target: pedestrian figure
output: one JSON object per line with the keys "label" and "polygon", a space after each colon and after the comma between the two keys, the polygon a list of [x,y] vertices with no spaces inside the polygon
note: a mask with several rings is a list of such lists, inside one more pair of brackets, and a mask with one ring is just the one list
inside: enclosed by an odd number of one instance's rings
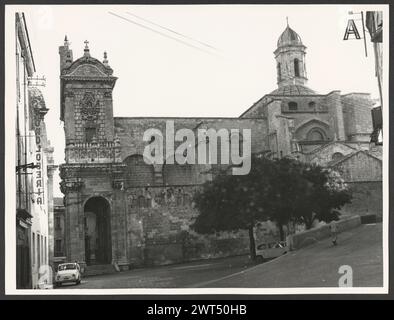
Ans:
{"label": "pedestrian figure", "polygon": [[337,228],[337,224],[335,220],[332,220],[330,224],[330,227],[332,242],[335,247],[337,244],[337,233],[338,229]]}

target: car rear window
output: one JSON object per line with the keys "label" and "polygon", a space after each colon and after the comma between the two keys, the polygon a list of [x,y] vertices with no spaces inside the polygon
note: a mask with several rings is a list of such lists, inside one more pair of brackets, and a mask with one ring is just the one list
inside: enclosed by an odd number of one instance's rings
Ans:
{"label": "car rear window", "polygon": [[76,265],[74,264],[65,264],[63,265],[59,265],[58,269],[59,271],[68,270],[74,270],[76,269]]}

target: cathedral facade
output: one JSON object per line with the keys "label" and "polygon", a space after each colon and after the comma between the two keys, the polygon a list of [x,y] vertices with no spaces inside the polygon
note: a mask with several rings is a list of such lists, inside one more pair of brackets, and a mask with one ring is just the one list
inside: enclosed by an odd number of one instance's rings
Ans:
{"label": "cathedral facade", "polygon": [[165,132],[167,121],[173,121],[175,130],[185,128],[195,131],[200,128],[251,130],[251,153],[264,153],[274,157],[290,156],[303,161],[318,163],[338,169],[357,192],[357,202],[343,209],[349,214],[369,213],[382,207],[381,200],[382,163],[380,150],[371,147],[370,138],[372,131],[371,109],[373,102],[367,93],[341,94],[340,90],[320,95],[308,87],[305,57],[306,48],[297,33],[287,26],[278,41],[275,56],[277,67],[277,89],[261,98],[239,117],[233,118],[153,118],[113,117],[112,92],[117,80],[108,62],[106,52],[102,61],[92,58],[86,42],[83,56],[75,60],[67,38],[60,48],[61,119],[64,123],[66,145],[65,150],[65,163],[60,166],[61,189],[64,194],[65,216],[65,254],[68,261],[77,261],[88,266],[100,264],[114,264],[122,268],[144,265],[162,264],[214,257],[219,257],[248,252],[248,235],[240,231],[236,233],[226,232],[209,236],[196,234],[189,227],[197,213],[192,201],[194,192],[201,184],[215,176],[218,165],[208,166],[176,163],[167,160],[175,154],[166,155],[164,164],[148,164],[144,159],[143,153],[147,143],[142,139],[146,130],[152,128]]}

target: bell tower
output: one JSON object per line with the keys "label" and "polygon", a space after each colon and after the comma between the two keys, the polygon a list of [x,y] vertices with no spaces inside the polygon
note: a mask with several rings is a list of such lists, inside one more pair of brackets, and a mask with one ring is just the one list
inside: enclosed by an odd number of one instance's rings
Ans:
{"label": "bell tower", "polygon": [[91,56],[88,41],[84,42],[83,56],[74,61],[69,41],[66,36],[63,45],[59,47],[60,61],[60,119],[64,122],[65,142],[65,163],[59,166],[61,180],[60,187],[64,195],[65,211],[65,253],[69,261],[77,261],[83,266],[95,264],[127,263],[126,238],[117,236],[126,233],[125,224],[118,221],[126,221],[125,200],[125,193],[123,189],[123,179],[126,166],[121,160],[120,143],[115,136],[112,93],[117,78],[113,76],[113,71],[108,63],[107,53],[105,51],[102,62]]}
{"label": "bell tower", "polygon": [[290,85],[306,85],[307,79],[305,60],[306,48],[303,44],[299,35],[295,31],[290,28],[287,22],[287,26],[279,38],[277,44],[277,48],[274,53],[277,65],[277,82],[279,87]]}
{"label": "bell tower", "polygon": [[107,53],[104,51],[104,57],[102,62],[90,56],[89,42],[85,41],[84,53],[82,57],[73,62],[73,54],[66,36],[63,46],[59,47],[61,76],[60,74],[61,85],[60,118],[64,123],[66,148],[66,163],[73,162],[90,162],[97,161],[101,162],[106,156],[101,157],[98,155],[85,156],[77,152],[67,152],[78,147],[82,147],[87,148],[95,146],[109,146],[115,142],[114,130],[113,109],[112,92],[117,78],[113,76],[113,71],[108,63]]}

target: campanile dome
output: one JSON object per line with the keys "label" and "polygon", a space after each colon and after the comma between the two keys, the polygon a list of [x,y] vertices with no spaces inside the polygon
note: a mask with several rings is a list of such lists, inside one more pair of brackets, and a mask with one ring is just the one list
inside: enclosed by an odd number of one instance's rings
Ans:
{"label": "campanile dome", "polygon": [[283,31],[279,38],[277,42],[277,47],[288,46],[299,45],[303,45],[301,38],[296,32],[287,25],[286,29]]}

